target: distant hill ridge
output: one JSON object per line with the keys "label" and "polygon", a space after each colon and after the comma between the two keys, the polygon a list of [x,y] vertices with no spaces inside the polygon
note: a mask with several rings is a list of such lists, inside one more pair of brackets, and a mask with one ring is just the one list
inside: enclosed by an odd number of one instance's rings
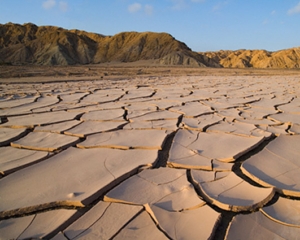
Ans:
{"label": "distant hill ridge", "polygon": [[300,68],[300,48],[290,48],[292,49],[287,49],[274,52],[263,50],[247,50],[225,51],[209,52],[199,53],[208,57],[213,59],[213,60],[221,65],[226,68],[246,68],[250,67],[257,68]]}
{"label": "distant hill ridge", "polygon": [[10,23],[6,24],[0,24],[0,61],[15,64],[63,65],[114,62],[132,62],[140,60],[155,60],[161,64],[188,65],[206,67],[220,67],[220,65],[204,55],[194,52],[183,43],[178,41],[169,34],[165,33],[143,32],[144,33],[132,32],[123,32],[112,36],[108,36],[77,30],[67,30],[62,28],[50,26],[43,26],[39,27],[33,24],[29,23],[22,25]]}
{"label": "distant hill ridge", "polygon": [[205,52],[194,52],[184,43],[177,40],[169,34],[165,33],[145,32],[140,33],[136,32],[123,32],[113,36],[109,36],[77,30],[67,30],[59,27],[51,26],[37,26],[31,23],[21,25],[19,24],[8,23],[6,24],[0,24],[0,63],[50,65],[65,65],[116,62],[133,62],[141,60],[153,60],[155,63],[165,65],[181,65],[197,67],[214,67],[237,68],[300,68],[300,48],[293,48],[275,52],[271,52],[264,50],[248,50]]}

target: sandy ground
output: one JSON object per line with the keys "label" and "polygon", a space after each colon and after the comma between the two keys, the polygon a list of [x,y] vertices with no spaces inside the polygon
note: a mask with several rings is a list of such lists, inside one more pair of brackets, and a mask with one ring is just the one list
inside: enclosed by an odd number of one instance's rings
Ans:
{"label": "sandy ground", "polygon": [[278,237],[285,239],[297,239],[300,235],[300,164],[299,160],[300,150],[300,77],[299,70],[228,69],[165,67],[148,66],[144,62],[137,64],[112,64],[64,67],[14,66],[0,66],[0,239],[23,239],[34,238],[57,239],[272,239]]}

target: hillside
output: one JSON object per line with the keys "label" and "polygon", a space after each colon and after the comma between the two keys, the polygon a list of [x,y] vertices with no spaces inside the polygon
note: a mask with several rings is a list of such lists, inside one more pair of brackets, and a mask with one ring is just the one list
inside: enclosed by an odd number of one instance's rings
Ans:
{"label": "hillside", "polygon": [[0,24],[0,64],[25,65],[23,64],[46,65],[68,65],[97,63],[120,62],[134,62],[144,60],[151,60],[154,64],[167,65],[180,65],[196,67],[214,67],[237,68],[300,68],[300,48],[293,48],[272,52],[264,50],[246,50],[207,52],[194,52],[184,43],[177,40],[169,34],[165,33],[145,32],[124,32],[111,36],[105,36],[100,34],[87,32],[79,30],[67,30],[62,28],[51,26],[37,26],[31,23],[21,25],[19,24],[8,23],[6,24]]}
{"label": "hillside", "polygon": [[287,49],[274,52],[263,50],[246,50],[228,51],[208,52],[200,53],[212,59],[217,62],[221,65],[226,68],[246,68],[250,67],[255,68],[300,68],[300,48],[290,48],[292,49]]}
{"label": "hillside", "polygon": [[90,33],[78,30],[67,30],[62,28],[50,26],[43,26],[39,27],[33,24],[29,23],[22,25],[10,23],[6,24],[0,24],[0,62],[16,64],[58,65],[67,65],[97,63],[116,62],[132,62],[142,60],[155,60],[157,63],[165,65],[182,65],[206,67],[220,67],[220,65],[204,55],[194,52],[183,43],[173,38],[170,34],[149,32],[140,33],[136,32],[125,32],[117,34],[113,36],[104,36],[100,34]]}

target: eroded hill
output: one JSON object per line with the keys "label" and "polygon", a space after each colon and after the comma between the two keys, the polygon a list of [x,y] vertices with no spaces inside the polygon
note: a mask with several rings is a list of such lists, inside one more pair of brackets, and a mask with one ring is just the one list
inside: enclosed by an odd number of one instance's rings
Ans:
{"label": "eroded hill", "polygon": [[145,32],[123,32],[113,36],[109,36],[77,30],[67,30],[62,28],[51,26],[37,26],[31,23],[21,25],[19,24],[8,23],[6,24],[0,24],[0,63],[13,64],[58,65],[66,65],[98,63],[119,62],[134,62],[144,60],[151,60],[152,63],[163,65],[180,65],[198,67],[252,68],[300,68],[300,48],[294,48],[273,52],[262,50],[246,50],[207,52],[194,52],[184,43],[177,40],[169,34],[165,33]]}
{"label": "eroded hill", "polygon": [[255,68],[300,68],[300,48],[290,48],[292,49],[287,49],[274,52],[263,50],[247,50],[227,51],[209,52],[201,53],[217,62],[224,67],[229,68],[246,68],[250,67]]}
{"label": "eroded hill", "polygon": [[142,60],[154,60],[158,63],[165,65],[186,65],[206,67],[220,67],[220,65],[206,56],[192,51],[183,43],[177,40],[169,34],[165,33],[143,32],[144,33],[132,32],[125,32],[117,34],[113,36],[108,36],[76,30],[67,30],[62,28],[50,26],[43,26],[39,27],[30,23],[22,25],[9,23],[4,25],[0,24],[0,62],[16,64],[62,65],[114,62],[132,62]]}

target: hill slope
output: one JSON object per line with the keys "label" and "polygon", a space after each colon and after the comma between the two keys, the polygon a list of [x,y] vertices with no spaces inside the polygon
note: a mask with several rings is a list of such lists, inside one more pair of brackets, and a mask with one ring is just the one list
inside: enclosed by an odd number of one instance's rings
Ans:
{"label": "hill slope", "polygon": [[183,43],[177,40],[167,33],[160,33],[146,32],[142,33],[132,32],[125,32],[112,36],[108,36],[76,30],[67,30],[62,28],[50,26],[43,26],[39,27],[30,23],[22,25],[9,23],[4,25],[0,24],[0,62],[9,62],[13,64],[27,64],[52,65],[66,65],[77,64],[100,63],[115,61],[122,62],[132,62],[140,60],[157,60],[158,63],[163,64],[201,66],[219,67],[221,66],[206,56],[192,51]]}
{"label": "hill slope", "polygon": [[224,67],[237,68],[245,68],[249,67],[258,68],[300,68],[300,48],[290,48],[292,49],[287,49],[274,52],[270,52],[265,50],[247,50],[227,51],[209,52],[201,53],[217,62]]}
{"label": "hill slope", "polygon": [[143,32],[144,33],[132,32],[125,32],[117,34],[113,36],[109,36],[77,30],[67,30],[62,28],[51,26],[43,26],[39,27],[33,24],[29,23],[22,25],[10,23],[6,24],[0,24],[0,63],[50,65],[66,65],[95,63],[116,62],[133,62],[141,60],[154,60],[156,63],[164,65],[183,65],[188,66],[238,68],[300,68],[300,48],[293,48],[275,52],[271,52],[264,50],[242,50],[232,51],[202,52],[196,53],[186,46],[186,44],[177,40],[169,34],[165,33]]}

